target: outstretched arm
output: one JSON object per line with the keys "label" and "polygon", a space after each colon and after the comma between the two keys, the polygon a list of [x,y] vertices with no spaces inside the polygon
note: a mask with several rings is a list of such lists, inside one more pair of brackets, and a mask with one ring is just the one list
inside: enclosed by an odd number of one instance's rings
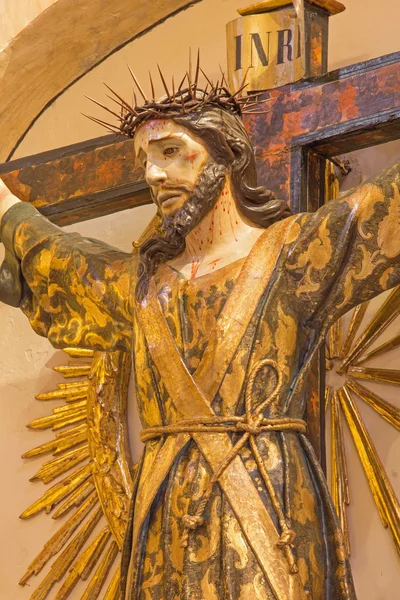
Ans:
{"label": "outstretched arm", "polygon": [[130,302],[130,279],[132,267],[132,257],[106,244],[71,233],[66,233],[51,223],[30,205],[19,201],[2,184],[0,197],[2,214],[0,236],[5,246],[5,259],[0,271],[0,300],[14,306],[19,306],[28,317],[33,328],[38,334],[47,337],[54,346],[61,348],[71,346],[102,350],[129,349],[131,341],[132,320]]}
{"label": "outstretched arm", "polygon": [[287,262],[289,285],[298,301],[298,309],[304,320],[316,325],[334,321],[342,314],[359,304],[400,283],[400,162],[391,167],[341,198],[328,203],[313,214],[300,215],[298,219],[298,236],[289,250]]}

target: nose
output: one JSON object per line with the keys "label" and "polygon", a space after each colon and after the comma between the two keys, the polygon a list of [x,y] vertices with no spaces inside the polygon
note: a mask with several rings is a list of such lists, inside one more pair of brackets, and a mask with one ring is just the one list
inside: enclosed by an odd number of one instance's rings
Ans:
{"label": "nose", "polygon": [[146,167],[145,179],[150,186],[155,187],[160,185],[165,182],[167,178],[167,174],[162,168],[155,164],[148,161]]}

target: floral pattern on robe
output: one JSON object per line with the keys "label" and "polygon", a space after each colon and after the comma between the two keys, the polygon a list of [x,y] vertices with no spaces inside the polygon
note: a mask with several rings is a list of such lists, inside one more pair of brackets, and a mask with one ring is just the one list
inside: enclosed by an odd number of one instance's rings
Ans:
{"label": "floral pattern on robe", "polygon": [[[265,284],[265,290],[212,404],[217,415],[242,415],[244,386],[250,365],[268,357],[280,364],[284,382],[280,397],[264,415],[271,418],[286,416],[302,419],[305,411],[307,377],[312,359],[330,325],[350,308],[399,283],[400,225],[400,166],[396,166],[339,200],[333,201],[313,214],[298,214],[290,228],[272,276]],[[134,352],[137,399],[143,427],[171,424],[178,418],[173,403],[152,359],[136,314],[132,286],[136,259],[105,244],[73,234],[65,234],[36,213],[20,222],[17,207],[12,207],[7,218],[15,223],[14,253],[21,262],[25,288],[22,306],[34,329],[58,347],[73,345],[103,350],[124,349]],[[212,470],[192,440],[173,460],[169,473],[150,508],[140,536],[140,561],[129,565],[132,547],[128,528],[123,568],[129,570],[127,600],[222,600],[271,599],[275,597],[219,485],[215,485],[204,514],[205,523],[189,535],[188,548],[181,548],[182,515],[195,510],[209,482]],[[339,526],[322,473],[306,437],[290,431],[262,433],[256,440],[275,491],[296,535],[294,551],[306,596],[313,600],[354,600],[355,592]],[[164,316],[189,372],[194,373],[220,313],[245,262],[240,261],[190,282],[165,265],[158,269],[155,284]],[[161,439],[147,442],[138,481],[138,495],[132,500],[132,517],[134,521],[141,488],[151,484],[151,467],[163,443]],[[239,454],[272,519],[278,526],[274,509],[249,447],[245,446]],[[270,373],[261,371],[254,385],[255,403],[261,402],[270,388]]]}

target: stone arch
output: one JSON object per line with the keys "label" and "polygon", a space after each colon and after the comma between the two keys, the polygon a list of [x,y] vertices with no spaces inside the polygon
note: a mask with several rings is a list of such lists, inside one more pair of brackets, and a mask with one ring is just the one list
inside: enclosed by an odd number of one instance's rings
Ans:
{"label": "stone arch", "polygon": [[0,54],[0,163],[8,160],[18,144],[38,117],[64,90],[115,51],[167,18],[200,0],[129,0],[115,0],[111,3],[107,0],[58,0],[44,11],[7,44]]}

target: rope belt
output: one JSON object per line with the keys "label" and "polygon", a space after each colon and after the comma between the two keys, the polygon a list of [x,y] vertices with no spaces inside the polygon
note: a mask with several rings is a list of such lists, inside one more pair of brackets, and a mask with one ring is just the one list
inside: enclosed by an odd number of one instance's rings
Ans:
{"label": "rope belt", "polygon": [[269,431],[296,431],[305,434],[307,429],[305,421],[298,419],[285,418],[277,419],[264,419],[257,425],[248,422],[246,416],[238,417],[216,417],[187,419],[179,421],[172,425],[151,427],[141,430],[140,437],[141,441],[145,443],[150,440],[169,435],[184,433],[192,434],[197,433],[248,433],[256,436]]}
{"label": "rope belt", "polygon": [[[246,415],[238,417],[213,416],[208,418],[203,417],[181,420],[172,425],[152,427],[142,430],[140,437],[143,442],[162,437],[181,433],[196,434],[239,433],[241,437],[215,471],[211,479],[194,515],[186,514],[183,518],[184,529],[182,536],[181,547],[187,547],[190,530],[195,530],[204,523],[203,514],[207,504],[211,497],[214,486],[231,463],[239,454],[244,445],[248,442],[260,473],[270,497],[272,505],[278,519],[281,531],[277,546],[284,551],[291,573],[297,573],[298,569],[292,549],[296,534],[290,527],[289,519],[285,515],[272,483],[257,445],[256,440],[259,435],[272,431],[280,432],[291,431],[306,433],[306,424],[304,420],[288,418],[267,419],[263,417],[263,410],[277,398],[282,386],[282,380],[280,371],[275,361],[267,359],[259,362],[250,374],[245,397]],[[270,366],[275,370],[278,380],[273,393],[252,411],[252,391],[256,375],[264,366]]]}

